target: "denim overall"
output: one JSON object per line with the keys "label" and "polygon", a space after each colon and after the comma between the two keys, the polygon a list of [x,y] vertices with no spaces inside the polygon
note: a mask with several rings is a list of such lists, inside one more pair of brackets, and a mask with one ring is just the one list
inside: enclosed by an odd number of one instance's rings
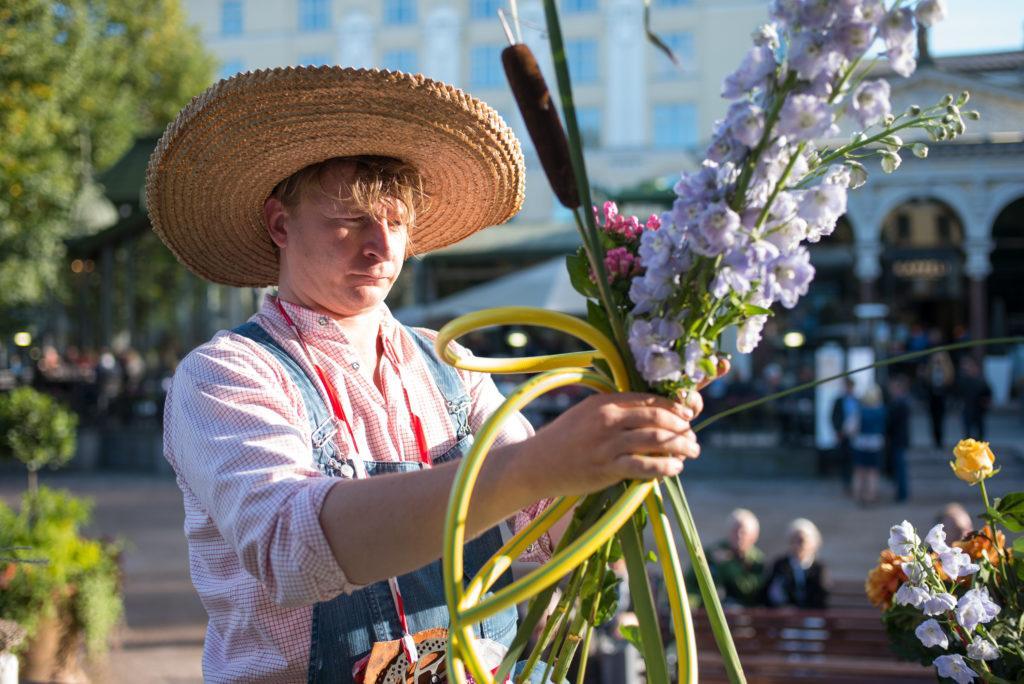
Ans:
{"label": "denim overall", "polygon": [[[312,617],[312,636],[308,677],[309,683],[352,682],[352,666],[368,653],[375,642],[400,639],[402,632],[387,580],[381,581],[315,605]],[[280,362],[300,391],[310,420],[312,458],[319,470],[328,476],[339,477],[347,464],[337,460],[335,419],[310,378],[287,352],[257,324],[250,321],[232,331],[260,344]],[[474,440],[469,425],[470,399],[455,369],[441,361],[435,354],[432,343],[410,328],[405,328],[417,344],[435,382],[444,398],[458,440],[446,453],[433,460],[437,464],[463,457],[470,449]],[[420,569],[397,577],[411,633],[440,626],[447,629],[449,618],[443,587],[441,561],[437,560]],[[502,543],[500,529],[494,527],[465,545],[464,558],[465,576],[472,578]],[[516,608],[511,607],[483,621],[477,628],[478,636],[509,646],[515,634],[517,623]],[[418,462],[391,462],[363,461],[369,476],[422,469]],[[495,590],[505,586],[512,580],[507,571],[494,585]]]}

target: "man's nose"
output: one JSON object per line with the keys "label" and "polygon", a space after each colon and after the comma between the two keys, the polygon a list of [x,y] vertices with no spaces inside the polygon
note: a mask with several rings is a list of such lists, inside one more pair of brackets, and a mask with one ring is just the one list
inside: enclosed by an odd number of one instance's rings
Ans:
{"label": "man's nose", "polygon": [[368,256],[372,256],[382,260],[389,260],[393,252],[393,241],[395,237],[395,232],[392,228],[391,223],[387,217],[375,218],[371,217],[367,219],[364,247],[364,251]]}

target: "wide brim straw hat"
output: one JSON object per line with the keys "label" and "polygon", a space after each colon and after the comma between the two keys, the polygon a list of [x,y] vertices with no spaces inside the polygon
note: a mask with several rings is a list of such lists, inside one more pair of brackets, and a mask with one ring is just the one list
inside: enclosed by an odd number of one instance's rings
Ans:
{"label": "wide brim straw hat", "polygon": [[167,128],[151,157],[147,173],[146,204],[153,228],[178,259],[194,273],[214,283],[245,287],[261,287],[278,283],[278,253],[263,219],[263,203],[281,181],[305,167],[335,157],[370,155],[393,157],[413,165],[421,175],[428,202],[418,210],[410,236],[413,254],[422,254],[455,243],[481,229],[507,221],[518,212],[524,198],[525,172],[521,147],[511,129],[491,107],[455,87],[420,76],[385,70],[332,67],[297,67],[247,72],[219,82],[194,99]]}

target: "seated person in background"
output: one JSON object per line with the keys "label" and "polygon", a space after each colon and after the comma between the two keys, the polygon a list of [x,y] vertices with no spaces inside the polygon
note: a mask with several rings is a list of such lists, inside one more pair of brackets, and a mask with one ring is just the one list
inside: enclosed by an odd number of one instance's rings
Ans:
{"label": "seated person in background", "polygon": [[974,525],[971,516],[961,504],[953,502],[948,504],[940,510],[935,522],[943,524],[946,537],[949,543],[962,540],[968,534],[974,530]]}
{"label": "seated person in background", "polygon": [[[730,513],[729,537],[704,550],[716,585],[724,592],[722,599],[724,606],[741,606],[748,607],[760,605],[763,593],[764,571],[764,555],[755,545],[759,536],[760,527],[758,518],[750,510],[739,508]],[[696,578],[691,567],[687,577],[687,586],[696,587]],[[691,593],[696,603],[700,603],[700,595],[696,591]]]}
{"label": "seated person in background", "polygon": [[768,606],[793,606],[803,608],[826,608],[828,599],[828,580],[826,570],[822,564],[815,559],[821,544],[821,533],[811,521],[804,518],[798,518],[790,523],[787,536],[790,544],[790,552],[774,562],[765,585],[765,601]]}

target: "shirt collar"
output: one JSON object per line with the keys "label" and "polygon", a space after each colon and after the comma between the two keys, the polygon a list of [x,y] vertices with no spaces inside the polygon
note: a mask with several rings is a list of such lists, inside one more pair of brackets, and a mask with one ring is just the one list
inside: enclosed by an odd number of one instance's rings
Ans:
{"label": "shirt collar", "polygon": [[[284,308],[302,335],[309,339],[334,339],[349,344],[349,340],[337,322],[329,316],[295,303],[282,301]],[[381,301],[379,308],[382,334],[393,341],[398,324],[387,305]],[[261,310],[261,314],[271,317],[275,321],[287,327],[288,323],[281,315],[275,302],[277,298],[276,293],[265,296]]]}

